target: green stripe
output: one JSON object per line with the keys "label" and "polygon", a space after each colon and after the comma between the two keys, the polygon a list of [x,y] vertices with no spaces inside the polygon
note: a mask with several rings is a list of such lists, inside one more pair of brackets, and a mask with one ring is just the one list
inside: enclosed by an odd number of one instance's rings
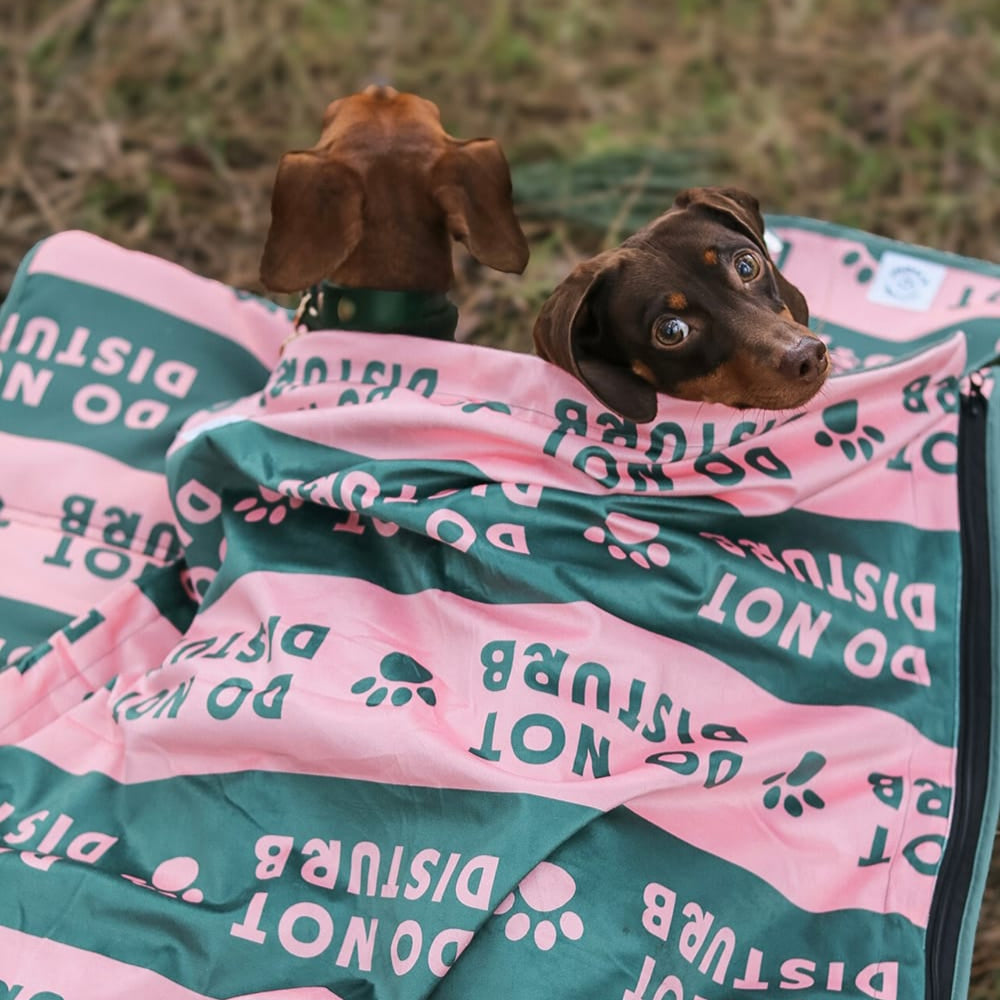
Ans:
{"label": "green stripe", "polygon": [[[77,847],[99,843],[97,835],[118,839],[94,864],[59,861],[43,872],[22,863],[17,853],[0,854],[0,923],[147,968],[191,989],[217,997],[322,983],[345,997],[397,995],[388,950],[395,929],[406,920],[418,920],[425,938],[424,959],[406,978],[406,995],[425,996],[436,981],[426,966],[429,941],[446,928],[477,929],[524,874],[592,819],[592,809],[537,797],[384,785],[327,777],[248,771],[122,785],[98,774],[71,775],[18,748],[0,747],[0,804],[13,803],[17,812],[0,825],[0,836],[17,835],[20,821],[42,809],[51,811],[31,837],[8,847],[35,850],[61,814],[73,822],[54,851],[64,856],[75,839],[89,833]],[[306,902],[332,915],[335,936],[328,952],[314,958],[292,956],[279,942],[279,920],[288,907]],[[337,967],[335,961],[351,917],[378,921],[373,971]],[[174,888],[177,894],[193,887],[204,894],[203,901],[191,904],[130,883],[123,874],[150,882],[160,864],[175,858],[195,859],[194,881]],[[300,874],[314,848],[337,841],[342,861],[333,887],[313,884]],[[257,843],[265,836],[291,838],[294,847],[279,878],[258,877]],[[269,894],[259,922],[266,939],[260,944],[230,933],[233,923],[244,923],[255,892]],[[366,865],[354,892],[349,878],[356,845],[378,847],[374,894],[368,892]],[[439,851],[439,862],[428,859],[429,882],[424,892],[411,866],[419,850]],[[401,846],[398,891],[386,890],[395,846]],[[460,856],[439,901],[432,901],[452,852]],[[495,882],[475,872],[489,870],[490,858],[499,858]],[[306,940],[316,929],[307,919],[297,931]],[[455,893],[465,880],[469,891],[464,903]],[[481,883],[487,890],[482,900],[473,898]],[[164,714],[165,740],[171,720]]]}
{"label": "green stripe", "polygon": [[0,595],[0,670],[4,669],[13,650],[25,647],[32,647],[46,639],[73,620],[71,615],[55,610]]}
{"label": "green stripe", "polygon": [[[685,843],[634,815],[622,807],[593,821],[546,859],[570,872],[580,891],[563,907],[580,915],[585,933],[577,943],[558,935],[557,944],[543,957],[529,938],[511,944],[504,940],[508,915],[495,915],[435,995],[435,1000],[457,1000],[484,994],[483,984],[503,984],[503,997],[544,998],[555,982],[560,996],[633,997],[646,956],[656,961],[650,984],[635,1000],[652,1000],[667,975],[679,977],[685,998],[785,997],[801,996],[816,1000],[871,996],[856,989],[857,976],[870,962],[891,961],[899,963],[899,1000],[918,1000],[924,996],[924,931],[897,914],[880,915],[854,908],[816,915],[797,908],[757,875]],[[767,988],[734,985],[755,962],[751,949],[760,952],[760,980]],[[805,975],[806,961],[815,963],[812,986],[794,985],[791,962]],[[839,961],[845,963],[842,991],[825,988]],[[836,871],[810,872],[811,881],[838,879]],[[535,916],[535,923],[548,917],[557,927],[563,909]],[[721,942],[731,934],[734,946],[727,964]],[[668,892],[674,894],[672,918],[667,916]],[[527,911],[521,903],[512,912]]]}
{"label": "green stripe", "polygon": [[[647,998],[668,972],[682,977],[687,996],[726,997],[743,994],[734,985],[759,950],[761,976],[769,985],[752,996],[784,997],[782,964],[793,959],[816,962],[818,985],[805,995],[820,1000],[862,995],[852,988],[858,973],[872,961],[899,962],[900,1000],[922,997],[923,932],[899,916],[847,909],[825,914],[805,913],[752,873],[689,846],[621,808],[603,816],[593,810],[535,796],[384,785],[326,777],[246,771],[122,785],[94,773],[73,776],[18,748],[1,748],[0,799],[17,809],[0,827],[18,851],[37,849],[57,821],[67,826],[54,852],[92,854],[93,863],[57,861],[46,872],[21,861],[18,853],[0,854],[0,923],[152,970],[186,987],[215,997],[322,984],[344,997],[425,996],[438,984],[426,965],[431,941],[448,927],[481,932],[434,995],[443,998],[500,995],[542,1000],[558,982],[560,995],[621,996],[636,984],[645,956],[654,957],[659,974]],[[491,917],[493,909],[543,859],[560,867],[566,888],[555,909],[530,908],[519,892],[511,909]],[[403,922],[416,920],[422,933],[421,961],[399,979],[391,966],[390,943]],[[282,919],[290,906],[320,915],[286,921],[285,934],[309,943],[325,913],[333,926],[330,944],[312,958],[291,954],[281,940]],[[378,919],[370,972],[341,949],[352,918],[370,928]],[[192,888],[203,894],[198,902],[168,897],[122,878],[128,874],[149,884],[165,860],[188,873],[168,887],[178,896]],[[558,933],[551,951],[536,946],[532,933],[517,940],[517,923],[552,921]],[[366,865],[352,886],[351,863],[358,844],[378,860],[370,889]],[[412,867],[417,850],[439,851],[423,891]],[[477,863],[485,871],[491,858],[498,858],[492,890],[475,900]],[[830,964],[844,960],[846,994],[825,990]],[[731,959],[706,958],[716,934],[735,939]],[[563,933],[565,912],[574,913],[584,933],[576,939]],[[434,902],[450,854],[459,856],[451,879]],[[19,824],[46,808],[31,836],[20,837]],[[697,945],[696,918],[712,918],[708,937]],[[664,920],[663,889],[677,897],[672,919]],[[248,919],[256,893],[266,893],[258,920]],[[319,851],[340,850],[340,860],[319,866]],[[464,871],[470,894],[461,902],[455,892]],[[394,891],[389,873],[397,846],[400,862]],[[850,878],[852,871],[809,874],[809,878]],[[118,840],[101,854],[99,835]]]}
{"label": "green stripe", "polygon": [[[954,746],[953,702],[956,671],[956,599],[960,559],[957,533],[924,531],[889,522],[868,523],[791,511],[772,517],[747,518],[709,497],[597,496],[546,488],[537,509],[517,505],[491,484],[483,497],[470,492],[487,478],[470,463],[430,461],[378,461],[283,435],[246,421],[215,429],[174,455],[169,472],[173,490],[193,477],[225,493],[224,517],[207,524],[184,523],[194,538],[188,549],[189,565],[216,567],[224,526],[227,545],[226,564],[205,597],[207,607],[244,575],[260,570],[356,577],[401,595],[441,589],[487,605],[587,602],[652,633],[676,638],[719,658],[783,700],[807,704],[859,704],[894,712],[938,742]],[[320,477],[343,471],[365,471],[380,481],[384,496],[397,496],[408,482],[422,498],[449,488],[456,494],[410,503],[374,502],[370,514],[401,525],[401,532],[387,539],[369,526],[362,534],[332,528],[347,521],[347,513],[311,503],[290,511],[280,523],[248,522],[232,507],[242,498],[257,496],[256,483],[275,488],[284,479]],[[896,620],[835,596],[841,573],[850,584],[860,563],[879,565],[885,590],[900,595],[907,584],[925,583],[936,587],[936,631],[920,631],[895,607]],[[674,557],[667,568],[643,569],[629,559],[618,561],[582,534],[589,527],[601,530],[604,516],[614,510],[661,525],[657,539]],[[767,545],[773,553],[804,548],[817,554],[821,588],[770,568],[747,547],[742,558],[699,536],[705,532]],[[887,634],[886,664],[875,679],[858,676],[844,664],[847,646],[872,627]],[[781,606],[780,616],[766,636],[750,638],[736,626],[736,605],[753,592]],[[467,552],[428,537],[428,517],[444,508],[461,514],[476,534]],[[932,679],[929,688],[892,675],[889,659],[907,644],[925,650]],[[814,623],[823,612],[831,616],[809,657],[797,632],[785,649],[779,641],[795,615]],[[492,525],[525,524],[530,557],[490,544],[486,536]],[[714,622],[704,611],[725,586],[728,573],[737,577]],[[942,476],[942,490],[954,490],[954,475]],[[763,620],[767,608],[760,604],[753,614]],[[586,649],[569,651],[588,660]],[[867,602],[885,599],[879,590]],[[900,574],[893,586],[889,571]]]}
{"label": "green stripe", "polygon": [[183,560],[160,567],[148,564],[136,579],[135,584],[154,605],[160,613],[182,634],[187,631],[197,609],[181,583],[181,574],[184,568]]}
{"label": "green stripe", "polygon": [[[51,275],[37,274],[19,280],[4,307],[4,320],[14,312],[20,315],[12,348],[4,357],[6,378],[9,386],[15,368],[32,383],[13,400],[0,401],[0,421],[8,432],[31,438],[61,441],[96,450],[136,468],[162,472],[163,457],[181,423],[194,411],[259,390],[266,381],[267,369],[246,349],[209,329],[182,320],[127,297]],[[27,322],[34,317],[48,317],[58,324],[59,335],[51,358],[15,352]],[[67,348],[75,331],[82,326],[91,334],[79,352],[85,364],[56,363],[55,357]],[[122,367],[115,375],[105,375],[92,367],[101,342],[105,343],[105,358],[97,364]],[[122,338],[132,346],[126,355],[122,344],[114,354],[112,338]],[[156,351],[144,375],[146,355],[139,357],[144,347]],[[177,362],[197,370],[188,390],[186,368],[177,368]],[[77,412],[89,413],[91,422],[74,417],[74,402]]]}

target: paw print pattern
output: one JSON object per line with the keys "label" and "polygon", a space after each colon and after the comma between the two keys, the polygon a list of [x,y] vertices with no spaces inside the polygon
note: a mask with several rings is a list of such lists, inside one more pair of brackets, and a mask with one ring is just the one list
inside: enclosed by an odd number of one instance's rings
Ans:
{"label": "paw print pattern", "polygon": [[[856,399],[833,404],[822,411],[822,418],[827,430],[822,430],[816,433],[815,440],[821,447],[832,447],[835,443],[839,444],[840,450],[849,461],[853,461],[860,452],[866,460],[871,460],[874,455],[873,441],[883,443],[886,437],[882,431],[871,425],[863,425],[858,434],[858,404]],[[856,435],[852,440],[851,435]]]}
{"label": "paw print pattern", "polygon": [[552,950],[560,935],[571,940],[579,940],[584,932],[583,921],[577,913],[565,908],[576,892],[576,884],[571,875],[558,865],[542,861],[518,883],[517,889],[506,896],[493,912],[499,916],[512,911],[519,895],[531,912],[512,912],[504,926],[505,936],[511,941],[519,941],[531,934],[534,918],[545,914],[534,926],[532,937],[536,947],[543,951]]}
{"label": "paw print pattern", "polygon": [[606,544],[609,554],[615,559],[621,561],[627,558],[643,569],[650,569],[652,564],[661,567],[668,565],[670,557],[669,549],[660,542],[653,541],[659,533],[659,525],[641,520],[619,512],[611,512],[605,519],[605,527],[595,525],[584,531],[584,537],[589,541],[599,544]]}
{"label": "paw print pattern", "polygon": [[[385,656],[380,663],[379,671],[383,680],[387,682],[376,687],[379,678],[372,676],[365,677],[353,684],[351,690],[355,695],[371,691],[366,700],[367,706],[376,706],[382,703],[388,695],[390,703],[398,707],[407,704],[412,699],[414,692],[427,704],[432,706],[436,704],[435,690],[426,683],[433,678],[433,674],[412,657],[401,652],[394,652]],[[390,685],[394,686],[390,695]]]}
{"label": "paw print pattern", "polygon": [[874,353],[861,356],[852,348],[843,344],[834,344],[832,339],[829,335],[818,333],[819,338],[827,345],[829,358],[835,375],[863,368],[867,368],[893,361],[893,355],[881,353]]}
{"label": "paw print pattern", "polygon": [[276,525],[282,522],[290,509],[294,509],[303,506],[303,500],[297,497],[287,497],[280,493],[261,486],[259,487],[260,499],[255,496],[248,497],[236,503],[234,507],[235,511],[243,514],[244,520],[251,523],[262,521],[266,518],[268,524]]}
{"label": "paw print pattern", "polygon": [[[875,272],[873,268],[867,265],[857,267],[854,273],[854,277],[859,284],[866,284],[871,281],[874,276]],[[842,262],[846,267],[854,269],[862,259],[862,253],[853,249],[844,255]]]}
{"label": "paw print pattern", "polygon": [[839,373],[850,371],[861,367],[862,363],[855,351],[848,347],[839,344],[839,346],[829,347],[829,356],[834,372]]}
{"label": "paw print pattern", "polygon": [[763,797],[763,803],[766,808],[773,809],[782,804],[785,812],[794,817],[802,817],[804,810],[803,803],[815,809],[822,809],[826,806],[824,800],[810,788],[803,788],[800,795],[786,789],[784,791],[779,783],[784,777],[784,784],[790,788],[797,789],[804,785],[817,775],[826,763],[826,758],[820,753],[808,751],[803,756],[798,765],[790,772],[780,772],[764,780],[763,784],[769,786]]}
{"label": "paw print pattern", "polygon": [[199,866],[197,861],[190,857],[180,856],[163,861],[154,871],[149,882],[134,876],[123,874],[123,878],[139,886],[155,891],[172,898],[178,898],[192,904],[200,904],[204,898],[203,891],[193,886],[199,874]]}

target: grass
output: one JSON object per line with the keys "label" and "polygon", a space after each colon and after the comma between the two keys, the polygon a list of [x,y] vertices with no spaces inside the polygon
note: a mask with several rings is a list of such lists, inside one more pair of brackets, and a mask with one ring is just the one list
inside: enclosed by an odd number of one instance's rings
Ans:
{"label": "grass", "polygon": [[[686,184],[713,179],[752,190],[767,211],[814,216],[972,256],[1000,260],[1000,5],[991,0],[837,0],[706,0],[590,2],[583,0],[412,0],[7,0],[0,13],[0,295],[28,247],[52,231],[79,226],[241,287],[260,291],[257,274],[275,165],[283,150],[313,144],[327,101],[379,78],[434,99],[452,135],[500,137],[513,165],[533,259],[521,279],[486,272],[458,251],[456,293],[463,337],[527,351],[532,318],[548,292],[577,259],[621,239],[628,210],[662,211]],[[979,931],[971,1000],[1000,1000],[1000,861],[996,862]],[[593,194],[598,225],[581,226],[558,215],[558,185],[571,183]]]}
{"label": "grass", "polygon": [[[326,101],[378,77],[433,98],[455,136],[496,135],[516,167],[644,153],[663,162],[680,152],[688,168],[658,174],[650,215],[668,206],[676,185],[711,177],[754,190],[767,210],[815,216],[974,256],[1000,257],[1000,7],[986,0],[879,3],[845,0],[835,5],[799,0],[592,4],[577,0],[379,3],[345,0],[22,0],[0,6],[0,290],[7,286],[17,261],[36,239],[56,229],[82,225],[125,245],[146,249],[233,284],[259,290],[256,274],[275,163],[283,150],[313,143]],[[485,307],[465,309],[464,334],[527,350],[526,329],[539,302],[575,259],[621,237],[615,228],[574,230],[533,210],[529,227],[534,257],[523,280],[487,275],[461,258],[457,298],[473,297]]]}

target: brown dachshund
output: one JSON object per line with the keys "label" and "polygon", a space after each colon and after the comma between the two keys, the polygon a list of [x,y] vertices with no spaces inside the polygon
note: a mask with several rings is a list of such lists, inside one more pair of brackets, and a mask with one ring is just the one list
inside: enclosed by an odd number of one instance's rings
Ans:
{"label": "brown dachshund", "polygon": [[558,287],[543,306],[533,330],[537,354],[576,375],[609,409],[640,423],[655,419],[658,391],[683,399],[727,404],[737,408],[783,409],[801,406],[818,392],[831,368],[825,346],[807,327],[808,307],[802,294],[781,275],[770,258],[764,239],[764,224],[755,197],[733,188],[691,188],[678,195],[672,208],[617,247],[579,265]]}
{"label": "brown dachshund", "polygon": [[374,84],[360,93],[332,102],[325,112],[320,140],[312,149],[284,153],[278,169],[272,195],[271,222],[259,270],[265,287],[280,292],[300,291],[325,280],[342,287],[407,292],[445,293],[453,280],[451,239],[460,240],[479,262],[501,271],[522,272],[528,260],[528,247],[513,209],[509,167],[498,142],[490,138],[459,141],[444,132],[437,107],[427,99]]}

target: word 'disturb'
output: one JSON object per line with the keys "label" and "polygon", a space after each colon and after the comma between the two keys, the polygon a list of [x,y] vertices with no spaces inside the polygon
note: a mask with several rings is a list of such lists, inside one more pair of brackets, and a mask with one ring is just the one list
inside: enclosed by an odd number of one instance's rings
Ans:
{"label": "word 'disturb'", "polygon": [[[7,355],[0,366],[0,399],[36,408],[42,404],[58,370],[91,373],[104,379],[118,379],[124,382],[119,389],[105,381],[91,382],[76,388],[70,400],[71,413],[81,423],[93,425],[107,424],[119,419],[130,429],[153,429],[163,423],[170,411],[169,400],[182,400],[190,392],[198,373],[195,367],[183,361],[161,358],[152,347],[138,346],[120,335],[94,338],[91,329],[76,325],[72,331],[62,330],[56,320],[43,316],[29,317],[20,328],[20,314],[12,313],[0,333],[0,354]],[[125,399],[140,389],[160,398]]]}

